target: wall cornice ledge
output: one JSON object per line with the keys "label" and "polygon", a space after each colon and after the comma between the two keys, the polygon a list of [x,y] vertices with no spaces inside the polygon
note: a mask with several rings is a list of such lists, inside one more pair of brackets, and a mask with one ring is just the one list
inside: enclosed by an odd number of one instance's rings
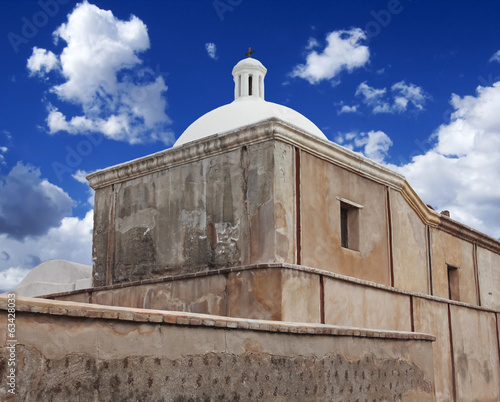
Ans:
{"label": "wall cornice ledge", "polygon": [[442,214],[440,224],[437,228],[443,231],[467,241],[475,244],[496,253],[500,254],[500,241],[452,219]]}
{"label": "wall cornice ledge", "polygon": [[256,124],[223,134],[218,134],[174,148],[168,149],[92,173],[87,176],[90,186],[95,190],[99,188],[129,180],[177,166],[190,163],[244,146],[260,143],[274,139],[297,147],[320,158],[377,182],[401,191],[405,180],[403,176],[386,168],[371,160],[336,144],[316,137],[287,124],[280,119],[272,118]]}
{"label": "wall cornice ledge", "polygon": [[413,188],[409,185],[407,181],[405,180],[401,193],[404,198],[419,217],[423,223],[432,227],[438,227],[441,221],[441,215],[435,211],[427,207],[426,204],[422,201]]}

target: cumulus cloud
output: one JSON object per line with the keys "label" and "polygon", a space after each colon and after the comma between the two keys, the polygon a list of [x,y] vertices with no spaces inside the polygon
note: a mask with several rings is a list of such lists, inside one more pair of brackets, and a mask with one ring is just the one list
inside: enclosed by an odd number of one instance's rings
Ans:
{"label": "cumulus cloud", "polygon": [[405,176],[424,202],[433,206],[437,210],[449,210],[454,219],[496,238],[500,238],[500,163],[500,115],[497,108],[500,103],[500,81],[490,86],[478,86],[475,95],[460,96],[455,94],[451,96],[450,103],[453,109],[449,122],[442,124],[429,138],[432,147],[424,153],[413,157],[410,162],[398,166],[385,162],[392,142],[386,134],[380,131],[372,131],[368,133],[355,133],[339,134],[336,141],[347,147],[381,163]]}
{"label": "cumulus cloud", "polygon": [[366,132],[361,132],[339,133],[335,140],[340,144],[350,149],[361,153],[365,156],[377,162],[382,163],[388,155],[388,151],[393,144],[388,135],[381,131],[372,131]]}
{"label": "cumulus cloud", "polygon": [[489,61],[491,61],[489,62],[495,61],[500,63],[500,50],[498,50],[498,51],[494,53],[492,57],[491,57]]}
{"label": "cumulus cloud", "polygon": [[30,269],[23,268],[19,267],[10,267],[4,271],[0,271],[0,293],[2,293],[13,289],[17,287],[17,286],[21,281],[30,271]]}
{"label": "cumulus cloud", "polygon": [[28,62],[28,68],[31,74],[44,75],[56,67],[63,82],[51,87],[50,92],[56,95],[57,100],[75,105],[81,108],[83,113],[75,116],[66,116],[57,105],[49,104],[47,121],[48,131],[52,134],[63,131],[73,134],[84,134],[90,132],[99,132],[112,139],[136,143],[160,140],[167,144],[172,144],[174,137],[168,127],[171,121],[165,112],[167,105],[165,94],[167,90],[163,77],[149,68],[142,66],[140,55],[150,47],[149,38],[146,25],[138,18],[132,15],[128,21],[118,20],[112,12],[103,10],[85,1],[77,5],[68,18],[54,33],[55,42],[64,41],[65,46],[58,55],[44,49],[34,48],[33,53]]}
{"label": "cumulus cloud", "polygon": [[422,88],[410,83],[409,85],[403,80],[392,85],[390,92],[385,88],[378,89],[370,86],[365,82],[361,83],[357,89],[355,95],[361,98],[363,103],[372,109],[372,113],[376,114],[385,113],[401,113],[407,111],[411,105],[413,109],[419,111],[423,110],[426,102],[430,97]]}
{"label": "cumulus cloud", "polygon": [[30,75],[38,74],[42,76],[59,67],[59,60],[56,55],[52,52],[47,50],[34,47],[31,55],[27,62],[27,67],[30,72]]}
{"label": "cumulus cloud", "polygon": [[353,106],[346,105],[341,103],[339,106],[341,106],[339,110],[337,112],[338,115],[346,113],[356,113],[358,108],[358,105],[351,105]]}
{"label": "cumulus cloud", "polygon": [[488,87],[478,87],[475,96],[464,96],[452,95],[450,102],[454,110],[448,123],[441,125],[433,135],[435,146],[425,154],[414,157],[411,162],[399,168],[427,204],[432,204],[440,210],[448,209],[454,218],[498,238],[500,237],[500,185],[500,133],[500,115],[497,108],[500,103],[500,81]]}
{"label": "cumulus cloud", "polygon": [[318,42],[310,38],[306,50],[310,50],[306,57],[306,63],[298,65],[292,71],[291,76],[306,79],[309,83],[314,84],[318,83],[323,80],[330,80],[335,78],[341,71],[346,70],[350,72],[356,68],[362,67],[369,61],[370,53],[368,47],[361,44],[366,38],[365,32],[358,28],[353,28],[349,30],[334,31],[328,34],[326,38],[327,44],[323,52],[319,53],[311,48],[318,47]]}
{"label": "cumulus cloud", "polygon": [[83,170],[78,169],[76,173],[72,175],[73,178],[79,182],[85,184],[87,184],[87,181],[86,177],[89,173]]}
{"label": "cumulus cloud", "polygon": [[52,228],[60,226],[63,218],[71,213],[73,204],[72,198],[59,187],[42,178],[39,170],[35,167],[18,162],[6,176],[0,176],[0,233],[21,241],[29,236],[38,236],[46,234]]}
{"label": "cumulus cloud", "polygon": [[91,265],[92,242],[93,210],[89,210],[83,218],[69,217],[63,218],[60,226],[52,228],[43,236],[36,239],[29,237],[22,241],[0,234],[0,255],[9,255],[8,259],[0,259],[0,292],[10,290],[16,287],[32,268],[44,261],[55,259],[63,259],[84,264]]}
{"label": "cumulus cloud", "polygon": [[8,149],[7,147],[3,146],[1,146],[0,149],[0,165],[5,165],[5,158],[4,154],[7,153]]}
{"label": "cumulus cloud", "polygon": [[216,60],[218,59],[217,52],[217,48],[215,43],[206,43],[205,46],[205,48],[209,57],[214,60]]}

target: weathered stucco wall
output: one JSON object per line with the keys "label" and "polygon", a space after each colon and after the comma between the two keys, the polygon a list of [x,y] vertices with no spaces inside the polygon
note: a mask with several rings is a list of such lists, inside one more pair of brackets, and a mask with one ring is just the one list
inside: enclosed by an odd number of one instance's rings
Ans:
{"label": "weathered stucco wall", "polygon": [[433,352],[435,383],[435,392],[437,401],[453,401],[454,381],[452,367],[452,358],[450,338],[450,330],[451,326],[448,317],[448,304],[422,298],[413,297],[413,305],[414,331],[429,333],[436,335],[436,340],[433,344]]}
{"label": "weathered stucco wall", "polygon": [[345,325],[365,328],[369,328],[405,331],[411,331],[410,298],[408,295],[401,294],[362,285],[362,284],[343,282],[335,279],[325,278],[325,322],[329,324],[338,325]]}
{"label": "weathered stucco wall", "polygon": [[[17,400],[57,401],[80,400],[120,401],[139,400],[201,400],[344,401],[348,400],[403,401],[434,401],[431,337],[416,334],[372,332],[327,326],[319,327],[220,318],[215,316],[183,315],[149,310],[116,309],[72,303],[23,301],[18,298],[17,333]],[[0,378],[6,378],[6,315],[3,309],[0,316]],[[0,397],[6,398],[6,383],[0,383]]]}
{"label": "weathered stucco wall", "polygon": [[481,304],[482,306],[495,309],[500,310],[500,255],[492,252],[481,247],[477,247],[478,274],[480,291]]}
{"label": "weathered stucco wall", "polygon": [[[301,226],[302,242],[301,263],[304,265],[354,277],[390,285],[389,253],[387,223],[386,191],[384,186],[334,165],[315,156],[302,151],[300,168],[301,206]],[[354,250],[341,247],[340,201],[339,197],[363,206],[359,211],[359,232],[354,234],[359,236],[359,250]]]}
{"label": "weathered stucco wall", "polygon": [[295,251],[294,168],[292,147],[283,143],[268,141],[200,159],[193,163],[179,165],[133,179],[124,178],[123,182],[97,189],[96,194],[96,206],[93,256],[94,260],[94,286],[108,285],[159,277],[169,274],[194,271],[202,267],[238,266],[253,263],[278,262],[295,262]]}
{"label": "weathered stucco wall", "polygon": [[428,256],[427,251],[426,228],[419,217],[399,192],[391,190],[390,195],[392,231],[393,255],[394,287],[402,289],[424,293],[429,293]]}
{"label": "weathered stucco wall", "polygon": [[439,230],[431,228],[433,273],[433,285],[434,295],[439,297],[448,298],[449,294],[448,275],[448,264],[457,268],[459,291],[459,296],[456,300],[474,304],[478,304],[476,288],[476,281],[474,269],[473,252],[473,244]]}
{"label": "weathered stucco wall", "polygon": [[453,349],[453,360],[455,371],[457,390],[456,395],[458,400],[498,401],[500,393],[499,341],[498,336],[496,318],[494,313],[488,313],[466,308],[461,306],[450,305],[451,314]]}

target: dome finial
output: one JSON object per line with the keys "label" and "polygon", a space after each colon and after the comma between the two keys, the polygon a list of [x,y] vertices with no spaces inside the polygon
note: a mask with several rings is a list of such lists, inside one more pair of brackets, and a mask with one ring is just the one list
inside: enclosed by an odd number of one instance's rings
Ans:
{"label": "dome finial", "polygon": [[255,52],[248,48],[247,58],[243,59],[237,63],[232,72],[235,84],[235,90],[234,92],[235,100],[242,99],[264,99],[264,80],[267,70],[257,59],[251,58],[251,54]]}
{"label": "dome finial", "polygon": [[247,58],[251,58],[251,56],[254,52],[255,54],[255,51],[252,51],[250,46],[248,49],[248,52],[244,55],[247,56],[249,57]]}

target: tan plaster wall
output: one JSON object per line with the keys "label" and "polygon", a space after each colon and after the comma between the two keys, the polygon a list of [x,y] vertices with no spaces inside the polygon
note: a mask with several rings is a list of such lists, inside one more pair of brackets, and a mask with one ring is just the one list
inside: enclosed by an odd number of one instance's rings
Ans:
{"label": "tan plaster wall", "polygon": [[485,307],[500,310],[500,255],[494,253],[478,246],[477,251],[478,274],[481,300],[481,305]]}
{"label": "tan plaster wall", "polygon": [[96,304],[175,311],[186,311],[197,313],[224,315],[226,314],[226,297],[225,293],[226,285],[226,278],[221,275],[219,276],[206,276],[201,278],[180,280],[169,282],[121,288],[94,292],[92,302]]}
{"label": "tan plaster wall", "polygon": [[320,276],[299,271],[291,270],[282,270],[282,296],[281,305],[282,313],[281,320],[292,322],[302,322],[321,323],[320,308],[321,301],[320,298]]}
{"label": "tan plaster wall", "polygon": [[227,286],[227,309],[229,317],[240,317],[260,319],[281,320],[281,269],[262,269],[249,271],[233,272],[228,275]]}
{"label": "tan plaster wall", "polygon": [[[367,396],[372,400],[433,401],[432,384],[432,342],[403,340],[273,333],[257,331],[133,322],[20,313],[17,318],[19,342],[17,352],[19,364],[17,374],[17,400],[57,401],[80,400],[218,400],[331,401],[362,400]],[[5,335],[2,333],[0,352],[0,377],[6,378],[6,362]],[[4,400],[6,393],[5,382],[0,383],[0,397]],[[0,314],[0,328],[5,328],[6,314]]]}
{"label": "tan plaster wall", "polygon": [[274,212],[275,232],[276,262],[296,263],[296,228],[295,189],[294,148],[290,145],[275,141],[274,148]]}
{"label": "tan plaster wall", "polygon": [[433,344],[434,376],[434,382],[436,398],[437,401],[449,401],[453,400],[453,380],[449,326],[448,313],[448,304],[416,297],[413,297],[414,331],[432,334],[436,336],[436,340]]}
{"label": "tan plaster wall", "polygon": [[[302,244],[302,264],[308,266],[383,284],[390,284],[390,279],[385,187],[307,153],[301,151],[301,222]],[[359,251],[342,248],[340,244],[340,201],[335,197],[342,197],[365,207],[359,211]]]}
{"label": "tan plaster wall", "polygon": [[426,227],[417,215],[404,199],[400,193],[390,189],[393,254],[394,286],[401,289],[424,293],[429,293],[428,265],[426,232]]}
{"label": "tan plaster wall", "polygon": [[296,248],[294,151],[291,146],[274,140],[247,146],[153,173],[97,190],[93,257],[96,262],[94,269],[95,286],[99,286],[161,277],[165,275],[196,271],[202,267],[220,267],[272,262],[296,262]]}
{"label": "tan plaster wall", "polygon": [[433,284],[434,295],[440,297],[449,298],[448,275],[447,264],[451,265],[458,268],[459,282],[460,301],[472,304],[478,304],[476,290],[476,283],[474,270],[473,253],[473,245],[470,243],[439,230],[431,228],[431,237]]}
{"label": "tan plaster wall", "polygon": [[464,401],[497,401],[500,394],[499,360],[497,330],[495,317],[494,313],[483,312],[451,304],[451,317],[455,372],[457,388],[457,400]]}
{"label": "tan plaster wall", "polygon": [[335,325],[355,326],[355,327],[404,331],[411,331],[410,298],[408,295],[398,294],[383,290],[329,278],[325,278],[325,323]]}

